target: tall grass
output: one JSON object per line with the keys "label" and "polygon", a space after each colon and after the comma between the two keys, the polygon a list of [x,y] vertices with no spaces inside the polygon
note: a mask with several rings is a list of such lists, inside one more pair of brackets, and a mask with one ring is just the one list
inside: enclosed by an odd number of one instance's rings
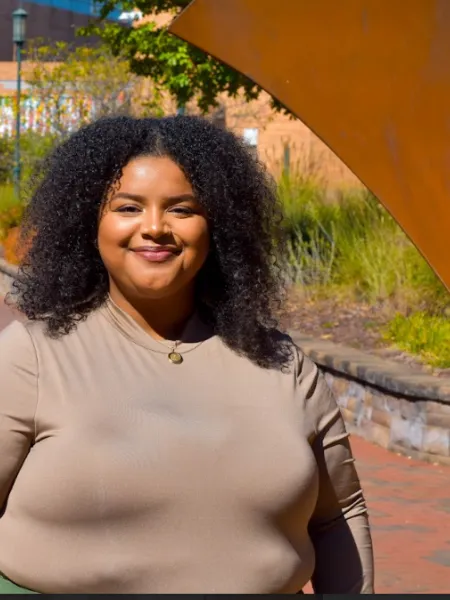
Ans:
{"label": "tall grass", "polygon": [[324,294],[339,293],[364,302],[388,304],[406,314],[415,310],[426,310],[433,313],[442,313],[450,304],[449,295],[434,273],[394,220],[374,197],[365,190],[345,192],[330,202],[325,189],[315,184],[313,180],[300,176],[282,177],[279,184],[279,196],[285,212],[285,224],[289,239],[289,277],[292,282],[301,286],[305,293]]}

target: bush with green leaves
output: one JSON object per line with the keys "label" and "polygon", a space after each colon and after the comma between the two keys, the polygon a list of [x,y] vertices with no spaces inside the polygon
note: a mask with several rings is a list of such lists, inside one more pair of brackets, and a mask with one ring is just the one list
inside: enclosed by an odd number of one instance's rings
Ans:
{"label": "bush with green leaves", "polygon": [[4,185],[10,183],[12,178],[12,173],[14,161],[14,157],[13,142],[12,138],[8,136],[0,136],[0,185]]}
{"label": "bush with green leaves", "polygon": [[425,362],[435,367],[442,368],[450,368],[450,320],[445,316],[431,315],[425,312],[418,312],[408,316],[397,314],[389,323],[384,333],[385,339],[391,341],[400,349],[420,357]]}
{"label": "bush with green leaves", "polygon": [[[54,146],[60,138],[55,135],[48,134],[44,135],[31,131],[26,131],[21,134],[20,142],[21,170],[21,179],[25,188],[29,179],[32,174],[39,171],[39,167],[42,161],[48,153]],[[15,157],[15,138],[4,136],[0,138],[0,185],[13,184],[13,172]]]}

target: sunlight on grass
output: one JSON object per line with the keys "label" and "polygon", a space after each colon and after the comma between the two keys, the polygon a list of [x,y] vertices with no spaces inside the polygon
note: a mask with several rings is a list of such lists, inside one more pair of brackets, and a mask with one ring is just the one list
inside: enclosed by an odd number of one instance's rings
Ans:
{"label": "sunlight on grass", "polygon": [[408,317],[398,313],[389,324],[384,334],[385,339],[394,342],[397,347],[407,352],[420,356],[424,361],[433,366],[443,368],[450,368],[450,322],[446,317],[429,315],[422,312],[418,312]]}

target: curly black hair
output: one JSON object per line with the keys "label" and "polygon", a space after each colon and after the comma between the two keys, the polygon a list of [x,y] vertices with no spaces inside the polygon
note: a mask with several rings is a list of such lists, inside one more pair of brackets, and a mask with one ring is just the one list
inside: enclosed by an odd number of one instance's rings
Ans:
{"label": "curly black hair", "polygon": [[169,157],[182,169],[206,211],[210,229],[211,252],[197,279],[197,298],[199,307],[216,332],[230,348],[261,366],[283,368],[292,352],[277,330],[277,314],[284,296],[282,215],[274,182],[262,164],[252,156],[245,144],[233,134],[199,117],[176,116],[159,119],[120,116],[101,119],[79,130],[54,150],[46,161],[25,213],[21,234],[28,245],[13,292],[18,309],[30,319],[44,321],[48,335],[55,337],[68,333],[93,310],[103,304],[108,294],[108,276],[96,246],[99,211],[111,187],[118,182],[124,166],[133,158],[144,155]]}

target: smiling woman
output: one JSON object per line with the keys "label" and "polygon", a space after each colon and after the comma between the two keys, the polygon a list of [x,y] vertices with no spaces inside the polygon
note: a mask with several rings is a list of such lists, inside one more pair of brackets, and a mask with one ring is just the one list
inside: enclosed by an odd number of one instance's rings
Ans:
{"label": "smiling woman", "polygon": [[[131,297],[134,305],[140,299],[147,304],[152,299],[152,310],[161,315],[165,314],[169,317],[162,337],[176,336],[177,330],[195,308],[195,278],[206,261],[209,250],[209,231],[205,210],[196,198],[191,185],[180,168],[170,158],[142,156],[129,162],[123,170],[119,188],[111,192],[103,208],[98,233],[98,246],[101,257],[109,275],[109,293],[117,305],[129,311]],[[143,321],[135,314],[144,328],[154,319]],[[154,335],[161,335],[156,331],[148,331]]]}
{"label": "smiling woman", "polygon": [[98,121],[75,134],[50,156],[28,208],[23,231],[29,244],[15,287],[15,301],[29,321],[13,323],[0,334],[0,570],[6,583],[42,593],[297,593],[311,579],[316,592],[353,593],[373,591],[372,551],[367,511],[340,412],[320,372],[277,327],[276,312],[283,297],[283,240],[279,233],[280,213],[272,181],[235,136],[197,118],[134,119],[123,117]]}

